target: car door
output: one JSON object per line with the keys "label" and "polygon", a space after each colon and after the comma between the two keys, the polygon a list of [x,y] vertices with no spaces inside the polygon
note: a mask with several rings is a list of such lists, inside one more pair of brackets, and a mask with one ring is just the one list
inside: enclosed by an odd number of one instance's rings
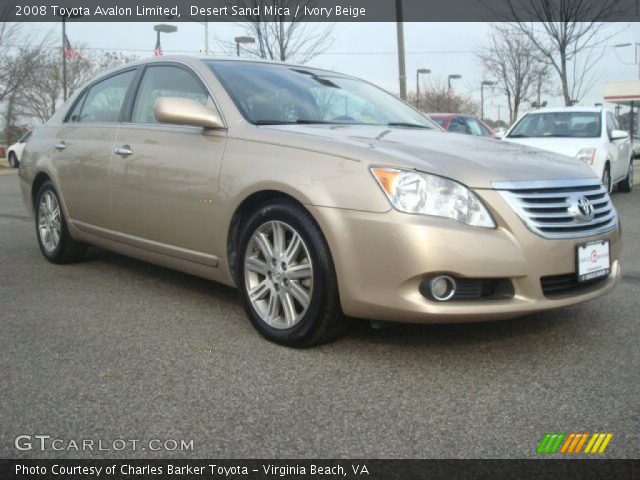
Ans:
{"label": "car door", "polygon": [[51,148],[56,150],[55,161],[60,191],[70,220],[75,226],[98,234],[112,228],[110,205],[110,163],[119,120],[125,103],[125,99],[134,80],[137,69],[133,68],[115,73],[93,84],[80,95],[58,131]]}
{"label": "car door", "polygon": [[611,112],[606,112],[606,122],[607,148],[609,155],[609,159],[611,163],[611,176],[613,181],[616,181],[626,174],[628,166],[622,159],[625,149],[625,139],[611,140],[613,130],[617,129],[618,124],[614,116]]}
{"label": "car door", "polygon": [[155,63],[147,66],[141,76],[135,97],[131,103],[128,119],[118,131],[111,172],[112,206],[116,238],[123,242],[165,254],[205,264],[216,264],[217,260],[212,249],[215,236],[223,233],[211,222],[211,210],[215,209],[219,175],[226,138],[226,129],[214,130],[197,127],[157,123],[154,114],[155,99],[162,97],[186,97],[200,102],[212,109],[217,110],[211,96],[201,79],[186,65],[170,63]]}

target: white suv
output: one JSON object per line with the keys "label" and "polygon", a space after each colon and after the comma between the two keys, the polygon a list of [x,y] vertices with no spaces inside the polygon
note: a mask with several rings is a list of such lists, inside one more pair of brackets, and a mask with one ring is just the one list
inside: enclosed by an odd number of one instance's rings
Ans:
{"label": "white suv", "polygon": [[554,109],[542,109],[529,112],[513,125],[503,137],[504,141],[522,144],[570,156],[590,166],[599,176],[605,186],[611,191],[613,186],[618,184],[620,191],[630,192],[633,185],[633,153],[628,133],[620,128],[617,120],[611,111],[601,108],[577,107],[567,107]]}
{"label": "white suv", "polygon": [[25,134],[15,143],[10,146],[7,151],[7,156],[9,164],[12,168],[18,168],[20,164],[21,157],[26,143],[32,135],[32,131],[30,131]]}

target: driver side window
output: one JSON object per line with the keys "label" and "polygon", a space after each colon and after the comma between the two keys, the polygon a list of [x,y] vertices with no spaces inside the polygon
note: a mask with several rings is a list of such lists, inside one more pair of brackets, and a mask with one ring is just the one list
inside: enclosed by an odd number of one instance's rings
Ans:
{"label": "driver side window", "polygon": [[134,106],[131,121],[135,123],[157,123],[154,112],[155,101],[161,97],[179,97],[192,99],[216,111],[214,103],[206,90],[196,77],[184,69],[176,66],[161,65],[147,67],[139,87]]}

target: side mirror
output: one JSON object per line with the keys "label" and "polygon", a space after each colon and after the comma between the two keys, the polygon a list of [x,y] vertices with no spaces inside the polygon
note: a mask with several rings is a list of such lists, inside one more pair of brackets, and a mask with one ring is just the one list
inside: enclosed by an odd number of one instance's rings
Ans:
{"label": "side mirror", "polygon": [[506,132],[504,131],[497,131],[493,133],[495,134],[494,135],[495,139],[502,140]]}
{"label": "side mirror", "polygon": [[611,140],[616,140],[625,139],[629,137],[629,135],[627,131],[621,130],[613,130],[611,134]]}
{"label": "side mirror", "polygon": [[223,127],[222,121],[218,114],[196,101],[188,98],[170,97],[161,97],[156,100],[154,108],[154,114],[157,121],[163,123],[195,126],[214,129]]}

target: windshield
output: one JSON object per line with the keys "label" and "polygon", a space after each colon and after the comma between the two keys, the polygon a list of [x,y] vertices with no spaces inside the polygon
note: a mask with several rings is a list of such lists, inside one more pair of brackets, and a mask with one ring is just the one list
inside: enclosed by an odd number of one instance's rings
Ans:
{"label": "windshield", "polygon": [[363,81],[309,68],[247,62],[207,61],[208,65],[217,76],[247,120],[255,124],[310,124],[317,123],[400,126],[422,128],[437,128],[432,122],[415,110],[381,89]]}
{"label": "windshield", "polygon": [[601,116],[600,112],[546,112],[544,113],[531,113],[526,115],[514,128],[507,137],[519,138],[540,137],[560,137],[593,138],[600,137],[601,133]]}

